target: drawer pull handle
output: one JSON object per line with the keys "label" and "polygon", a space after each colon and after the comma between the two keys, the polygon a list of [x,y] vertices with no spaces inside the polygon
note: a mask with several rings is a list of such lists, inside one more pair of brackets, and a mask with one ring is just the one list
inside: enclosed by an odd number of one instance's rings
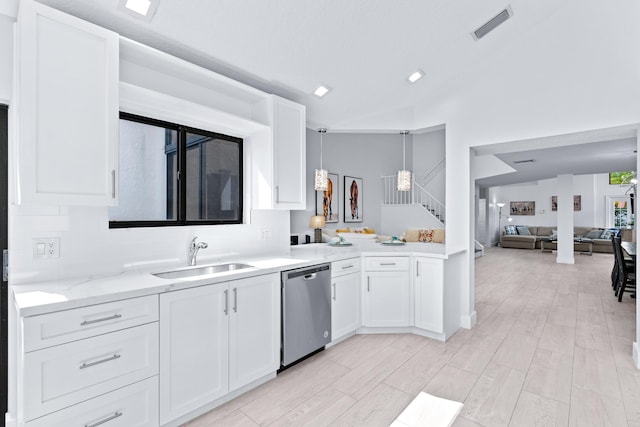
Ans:
{"label": "drawer pull handle", "polygon": [[342,270],[343,269],[353,268],[355,266],[352,264],[350,265],[342,266]]}
{"label": "drawer pull handle", "polygon": [[397,264],[394,262],[390,263],[380,263],[380,265],[385,266],[394,266]]}
{"label": "drawer pull handle", "polygon": [[111,196],[114,200],[116,196],[116,171],[114,170],[113,169],[111,173],[112,183],[112,194]]}
{"label": "drawer pull handle", "polygon": [[229,304],[228,291],[229,290],[224,290],[225,301],[224,314],[227,315],[228,315]]}
{"label": "drawer pull handle", "polygon": [[337,294],[336,289],[336,283],[334,283],[336,282],[332,283],[334,294],[333,297],[334,302],[336,299]]}
{"label": "drawer pull handle", "polygon": [[105,321],[113,320],[121,318],[123,316],[120,314],[115,314],[113,315],[108,317],[92,320],[87,320],[83,321],[80,325],[85,326]]}
{"label": "drawer pull handle", "polygon": [[104,419],[91,424],[85,424],[84,427],[96,427],[106,423],[122,416],[124,414],[121,412],[115,412],[114,414]]}
{"label": "drawer pull handle", "polygon": [[97,365],[111,361],[121,358],[121,355],[117,354],[115,354],[111,356],[110,357],[93,362],[87,363],[86,362],[81,365],[80,365],[79,369],[84,369]]}
{"label": "drawer pull handle", "polygon": [[237,288],[234,288],[233,290],[234,296],[234,300],[233,311],[236,312],[237,312],[237,306],[238,302],[237,295]]}

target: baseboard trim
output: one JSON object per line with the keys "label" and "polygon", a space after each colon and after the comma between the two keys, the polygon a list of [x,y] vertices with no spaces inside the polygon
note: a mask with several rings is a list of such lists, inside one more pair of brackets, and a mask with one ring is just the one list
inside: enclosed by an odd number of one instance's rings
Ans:
{"label": "baseboard trim", "polygon": [[461,327],[465,328],[466,329],[470,329],[474,327],[476,325],[477,321],[477,312],[474,310],[469,316],[465,315],[461,316]]}

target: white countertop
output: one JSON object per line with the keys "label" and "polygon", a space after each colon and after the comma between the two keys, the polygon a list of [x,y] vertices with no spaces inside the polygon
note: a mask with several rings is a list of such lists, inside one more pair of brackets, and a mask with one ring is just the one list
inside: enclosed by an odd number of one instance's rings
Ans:
{"label": "white countertop", "polygon": [[389,256],[406,255],[420,255],[444,259],[463,250],[447,250],[444,244],[424,243],[410,243],[396,247],[385,246],[367,241],[344,247],[333,247],[326,244],[312,244],[292,246],[288,255],[240,258],[218,262],[238,262],[252,264],[252,268],[179,279],[162,279],[150,274],[185,267],[174,265],[142,269],[126,270],[105,275],[75,278],[12,287],[19,316],[32,316],[50,312],[183,289],[283,271],[325,262],[330,262],[367,255]]}

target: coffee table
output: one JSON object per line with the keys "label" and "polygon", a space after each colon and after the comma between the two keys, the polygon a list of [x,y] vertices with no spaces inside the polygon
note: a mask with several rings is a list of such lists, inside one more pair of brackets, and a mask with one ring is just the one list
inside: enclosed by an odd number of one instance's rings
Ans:
{"label": "coffee table", "polygon": [[[592,256],[593,252],[593,239],[578,237],[574,239],[574,252],[578,247],[586,245],[587,250],[582,250],[578,251],[580,254]],[[547,251],[552,252],[553,250],[557,250],[557,239],[548,237],[541,239],[541,251]]]}

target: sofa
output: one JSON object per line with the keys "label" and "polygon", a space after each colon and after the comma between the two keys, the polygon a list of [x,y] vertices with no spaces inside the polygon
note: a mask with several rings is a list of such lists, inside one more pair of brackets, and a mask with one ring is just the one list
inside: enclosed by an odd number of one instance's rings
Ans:
{"label": "sofa", "polygon": [[[501,247],[506,248],[541,249],[542,241],[557,233],[557,227],[541,226],[519,226],[507,225],[501,232],[500,243]],[[610,235],[613,229],[604,229],[600,228],[575,226],[574,229],[574,237],[591,238],[593,243],[592,248],[593,252],[604,253],[613,253],[612,244],[610,239]],[[589,244],[575,243],[574,250],[578,252],[584,252],[589,251]],[[545,249],[557,249],[556,242],[545,242]]]}

